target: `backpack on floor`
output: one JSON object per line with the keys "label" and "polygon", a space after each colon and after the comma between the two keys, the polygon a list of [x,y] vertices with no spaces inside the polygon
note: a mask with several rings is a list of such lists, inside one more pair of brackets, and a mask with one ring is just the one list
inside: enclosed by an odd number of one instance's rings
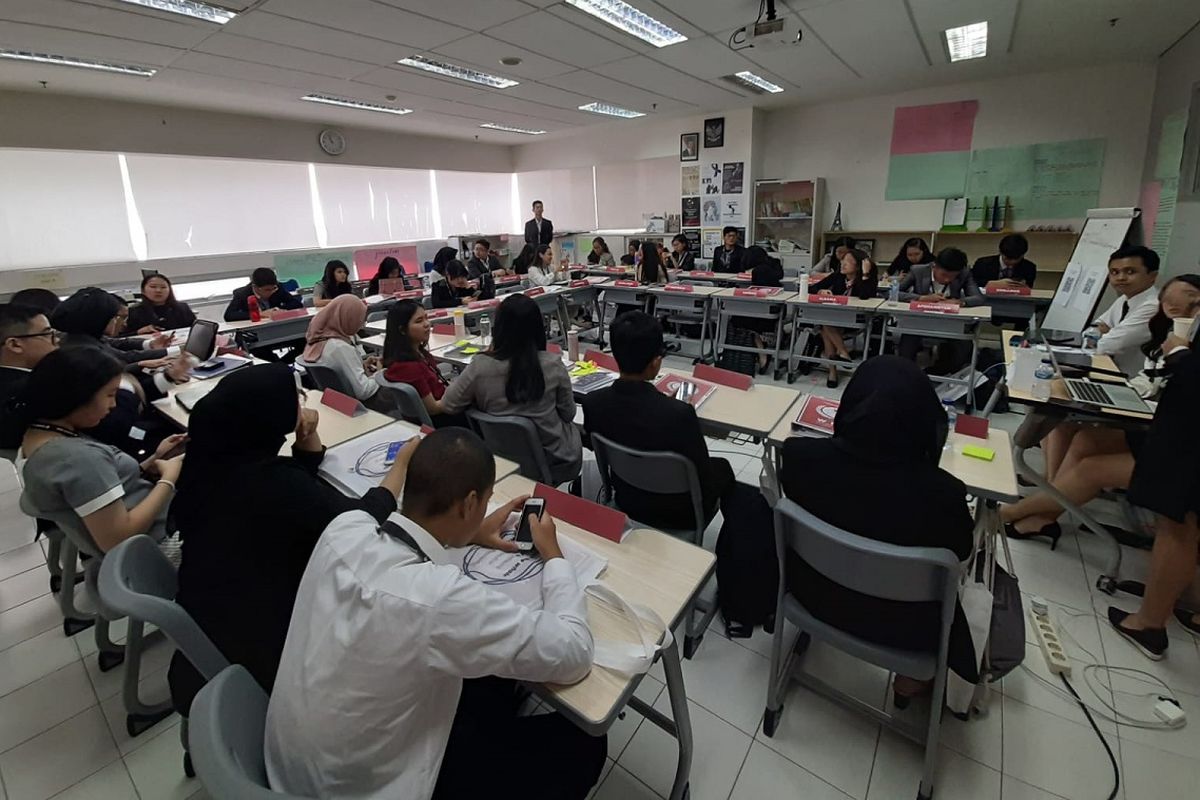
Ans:
{"label": "backpack on floor", "polygon": [[[756,375],[758,366],[756,353],[723,349],[720,354],[717,365],[725,369],[749,375]],[[726,331],[725,343],[736,346],[755,347],[754,331],[730,325]]]}
{"label": "backpack on floor", "polygon": [[749,637],[756,625],[771,629],[776,608],[779,566],[776,551],[773,512],[766,500],[756,487],[738,482],[722,501],[723,522],[716,545],[718,603],[726,628],[726,635],[732,638]]}

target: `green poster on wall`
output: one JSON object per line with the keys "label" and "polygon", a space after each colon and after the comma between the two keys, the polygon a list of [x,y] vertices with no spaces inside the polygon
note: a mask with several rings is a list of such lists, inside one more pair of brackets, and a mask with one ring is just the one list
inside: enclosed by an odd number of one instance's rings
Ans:
{"label": "green poster on wall", "polygon": [[297,280],[301,287],[311,286],[323,277],[325,265],[328,261],[336,259],[342,261],[348,265],[353,264],[353,251],[306,251],[302,252],[277,254],[274,258],[273,265],[280,280],[285,281],[293,278]]}
{"label": "green poster on wall", "polygon": [[1187,111],[1179,111],[1167,116],[1162,122],[1159,139],[1154,177],[1158,179],[1169,179],[1178,177],[1180,169],[1184,146],[1187,121]]}
{"label": "green poster on wall", "polygon": [[1037,219],[1055,219],[1084,217],[1089,209],[1097,206],[1103,171],[1105,139],[1089,139],[1038,144],[1033,146],[1033,164],[1034,178],[1031,190],[1029,217]]}
{"label": "green poster on wall", "polygon": [[1004,198],[1008,198],[1012,205],[1015,216],[1028,217],[1031,200],[1031,192],[1034,181],[1033,166],[1034,162],[1032,145],[1014,147],[977,150],[972,153],[967,182],[967,196],[972,203],[977,204],[984,198],[1000,197],[1002,205]]}
{"label": "green poster on wall", "polygon": [[885,200],[939,199],[960,197],[964,195],[968,168],[971,154],[969,150],[960,151],[891,155],[885,195]]}

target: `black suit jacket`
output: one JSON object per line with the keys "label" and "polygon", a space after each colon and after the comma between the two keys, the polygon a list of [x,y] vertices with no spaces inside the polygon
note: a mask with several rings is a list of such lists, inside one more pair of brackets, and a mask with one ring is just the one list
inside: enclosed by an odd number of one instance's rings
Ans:
{"label": "black suit jacket", "polygon": [[[662,394],[650,382],[618,379],[612,386],[585,395],[582,402],[584,413],[584,429],[589,435],[595,433],[624,446],[650,451],[669,451],[685,456],[696,466],[703,494],[705,513],[714,508],[719,497],[710,465],[708,453],[695,410],[691,405]],[[666,495],[649,493],[613,477],[613,487],[618,507],[637,522],[667,527],[692,527],[694,520],[690,499],[685,495]]]}
{"label": "black suit jacket", "polygon": [[747,249],[738,243],[732,250],[727,252],[723,244],[714,251],[712,262],[712,271],[723,273],[736,273],[742,271],[742,264]]}
{"label": "black suit jacket", "polygon": [[467,264],[468,273],[470,278],[477,281],[481,300],[495,298],[495,285],[492,271],[502,269],[498,260],[493,256],[489,256],[486,264],[476,257],[472,257]]}
{"label": "black suit jacket", "polygon": [[553,224],[548,218],[542,217],[541,233],[539,238],[538,228],[536,219],[531,219],[526,222],[525,227],[524,239],[525,243],[532,245],[536,247],[543,244],[549,245],[552,241],[553,235]]}
{"label": "black suit jacket", "polygon": [[0,366],[0,449],[15,449],[19,447],[24,433],[24,425],[20,415],[17,411],[17,404],[28,380],[29,372],[18,368]]}
{"label": "black suit jacket", "polygon": [[[230,302],[224,313],[224,318],[226,322],[250,320],[250,313],[247,299],[254,293],[252,283],[233,291]],[[260,310],[273,309],[283,309],[287,310],[303,308],[303,301],[281,287],[266,301],[259,300]]]}
{"label": "black suit jacket", "polygon": [[[981,291],[985,289],[988,282],[1001,279],[1002,264],[998,254],[978,259],[972,267],[972,275],[976,284]],[[1033,288],[1037,274],[1037,267],[1035,263],[1023,258],[1012,270],[1012,279],[1020,281]]]}

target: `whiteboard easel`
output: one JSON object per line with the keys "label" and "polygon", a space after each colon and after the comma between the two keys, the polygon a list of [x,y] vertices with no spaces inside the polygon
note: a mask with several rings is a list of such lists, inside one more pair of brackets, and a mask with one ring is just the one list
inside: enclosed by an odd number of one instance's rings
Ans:
{"label": "whiteboard easel", "polygon": [[1107,285],[1107,269],[1110,255],[1125,243],[1138,212],[1136,208],[1113,208],[1109,209],[1090,209],[1083,229],[1042,324],[1042,330],[1079,335],[1091,320]]}

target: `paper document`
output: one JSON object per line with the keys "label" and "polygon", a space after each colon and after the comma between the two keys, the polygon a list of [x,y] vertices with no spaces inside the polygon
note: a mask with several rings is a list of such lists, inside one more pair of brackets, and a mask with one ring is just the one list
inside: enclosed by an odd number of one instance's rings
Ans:
{"label": "paper document", "polygon": [[393,442],[405,442],[415,433],[411,427],[400,423],[393,423],[328,449],[318,471],[321,477],[340,490],[355,497],[360,497],[373,487],[377,486],[390,469],[390,465],[384,464],[389,445]]}

